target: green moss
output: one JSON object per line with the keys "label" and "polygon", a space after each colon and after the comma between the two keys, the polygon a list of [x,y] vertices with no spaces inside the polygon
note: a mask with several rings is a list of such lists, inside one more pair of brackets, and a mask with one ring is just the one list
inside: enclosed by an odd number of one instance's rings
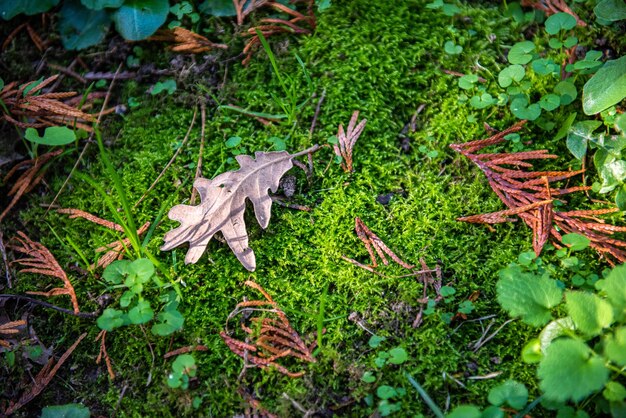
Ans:
{"label": "green moss", "polygon": [[[276,124],[267,127],[241,114],[209,108],[202,171],[206,178],[236,167],[223,140],[238,134],[249,152],[269,149],[268,137],[281,135],[294,152],[316,143],[323,144],[356,109],[369,121],[355,149],[355,172],[347,175],[334,163],[325,171],[333,152],[327,147],[315,154],[315,175],[309,187],[303,174],[295,170],[299,191],[293,201],[311,206],[312,212],[295,211],[274,205],[270,227],[263,232],[249,212],[245,219],[259,266],[253,274],[243,269],[227,246],[214,239],[197,265],[183,266],[185,248],[159,253],[163,234],[176,225],[167,219],[157,226],[148,248],[165,264],[182,287],[185,329],[171,338],[154,338],[147,328],[127,327],[108,334],[107,348],[119,378],[109,383],[103,366],[77,397],[84,402],[100,404],[106,416],[119,404],[118,416],[235,415],[244,408],[237,387],[253,390],[265,407],[283,417],[297,413],[283,392],[307,408],[321,411],[346,402],[339,412],[347,416],[366,416],[373,411],[362,400],[377,387],[360,381],[363,371],[374,370],[380,383],[406,388],[402,413],[430,413],[401,372],[409,371],[441,407],[450,395],[452,406],[466,402],[484,404],[488,387],[509,377],[525,383],[537,395],[534,368],[521,363],[519,354],[530,329],[516,321],[505,326],[496,337],[475,353],[467,346],[480,337],[491,319],[446,325],[440,318],[442,312],[454,313],[458,304],[476,291],[481,292],[469,320],[496,314],[492,331],[507,319],[495,300],[496,271],[531,247],[531,232],[520,224],[496,225],[495,230],[455,221],[460,216],[503,209],[479,171],[447,146],[485,136],[483,121],[501,129],[515,120],[504,109],[477,111],[459,103],[456,79],[441,70],[470,71],[475,62],[490,68],[502,61],[500,45],[516,41],[497,9],[467,7],[464,17],[450,18],[424,7],[425,2],[405,1],[385,9],[375,2],[356,0],[345,6],[338,4],[320,15],[315,35],[299,39],[290,49],[303,58],[318,93],[299,114],[297,127]],[[303,337],[315,339],[322,294],[328,285],[322,346],[316,354],[318,362],[308,367],[293,361],[292,368],[308,370],[304,379],[289,379],[273,370],[248,369],[241,382],[237,381],[243,362],[228,350],[218,335],[238,301],[259,296],[242,284],[253,278],[273,295]],[[104,129],[105,142],[131,201],[136,203],[169,161],[191,122],[194,110],[170,99],[144,97],[141,105]],[[353,231],[355,217],[360,217],[400,258],[417,264],[422,257],[429,266],[441,265],[444,283],[456,287],[456,301],[438,305],[437,314],[426,316],[420,328],[412,328],[423,286],[413,277],[395,278],[407,272],[397,265],[381,267],[381,278],[340,259],[343,255],[369,264],[367,252]],[[21,222],[40,225],[41,239],[64,265],[82,262],[66,241],[76,242],[90,264],[99,258],[93,250],[116,239],[115,234],[97,226],[33,206],[20,214]],[[189,198],[200,146],[199,116],[186,146],[134,213],[138,224],[154,220],[158,212]],[[270,95],[282,95],[264,52],[259,52],[247,69],[235,63],[224,88],[217,93],[221,102],[234,104],[256,111],[278,113]],[[187,393],[169,389],[164,382],[172,360],[162,360],[164,352],[192,344],[204,344],[209,350],[195,353],[199,379]],[[98,351],[95,325],[52,313],[48,320],[61,325],[45,334],[51,340],[60,334],[77,335],[77,328],[91,332],[72,360],[87,374]],[[63,207],[75,207],[112,220],[104,201],[87,185],[74,177],[57,202]],[[370,335],[364,328],[388,338],[384,347],[403,346],[409,354],[409,362],[378,371],[373,362],[377,352],[366,345]],[[106,288],[93,274],[74,281],[83,310],[97,310],[96,299]],[[94,146],[79,169],[103,186],[119,202]],[[427,105],[417,118],[418,130],[410,135],[411,150],[403,154],[397,137],[421,104]],[[304,75],[290,52],[278,56],[281,71],[305,87]],[[443,54],[443,43],[450,38],[465,48],[460,59]],[[313,136],[307,134],[320,92],[326,94]],[[72,163],[66,158],[67,166],[50,179],[50,189],[58,191]],[[19,291],[42,287],[40,280],[26,275],[19,280]],[[421,144],[440,152],[432,160],[418,150]],[[377,195],[394,193],[388,206],[376,202]],[[486,375],[501,372],[494,380],[469,380],[465,377]],[[190,407],[193,395],[203,399],[199,412]],[[40,220],[52,226],[64,243],[59,242]],[[138,86],[127,87],[127,96],[141,94]],[[443,372],[465,383],[465,388],[442,376]],[[499,41],[492,45],[486,38],[494,32]],[[33,409],[52,400],[44,395]],[[69,307],[62,296],[54,302]],[[159,292],[154,289],[148,296],[156,300]],[[303,86],[301,101],[309,98]],[[478,122],[467,121],[472,114]]]}

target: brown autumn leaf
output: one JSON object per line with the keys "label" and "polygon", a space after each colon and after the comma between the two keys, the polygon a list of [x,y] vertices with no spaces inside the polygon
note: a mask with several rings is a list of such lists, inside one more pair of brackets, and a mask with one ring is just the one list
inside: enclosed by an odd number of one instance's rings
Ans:
{"label": "brown autumn leaf", "polygon": [[239,170],[222,173],[213,179],[199,178],[193,183],[201,198],[201,204],[196,206],[184,205],[176,205],[167,213],[170,219],[180,222],[180,226],[166,233],[161,250],[168,251],[189,241],[189,249],[185,258],[185,263],[196,263],[205,251],[210,240],[217,232],[221,232],[232,251],[247,270],[254,271],[256,266],[254,251],[248,247],[248,237],[244,220],[244,214],[247,198],[253,203],[256,218],[261,227],[265,229],[269,224],[272,200],[267,191],[276,192],[281,177],[293,166],[292,159],[315,151],[320,147],[315,146],[293,155],[285,151],[275,152],[255,152],[255,158],[247,155],[236,155],[237,162],[242,166]]}

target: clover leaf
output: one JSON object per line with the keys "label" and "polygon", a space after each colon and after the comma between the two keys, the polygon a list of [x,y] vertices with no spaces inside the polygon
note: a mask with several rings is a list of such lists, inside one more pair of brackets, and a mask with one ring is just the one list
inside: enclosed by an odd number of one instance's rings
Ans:
{"label": "clover leaf", "polygon": [[554,35],[558,33],[562,30],[568,30],[573,29],[576,25],[576,19],[571,15],[567,13],[563,12],[559,12],[552,15],[547,18],[545,22],[545,27],[547,34]]}
{"label": "clover leaf", "polygon": [[529,41],[523,41],[515,44],[511,49],[508,54],[508,61],[512,64],[526,64],[531,61],[533,57],[531,52],[535,50],[535,46],[533,42]]}

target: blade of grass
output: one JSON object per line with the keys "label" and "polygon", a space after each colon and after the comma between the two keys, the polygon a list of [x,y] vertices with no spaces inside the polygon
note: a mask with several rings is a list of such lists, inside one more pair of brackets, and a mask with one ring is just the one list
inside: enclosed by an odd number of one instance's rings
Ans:
{"label": "blade of grass", "polygon": [[439,408],[428,394],[422,387],[409,373],[405,372],[405,375],[411,384],[417,391],[422,398],[437,418],[444,418],[444,415],[440,408]]}
{"label": "blade of grass", "polygon": [[224,109],[231,110],[248,116],[259,117],[264,119],[273,120],[277,120],[289,118],[286,114],[272,114],[268,113],[251,111],[241,108],[235,106],[227,105],[221,105],[217,108],[221,110]]}

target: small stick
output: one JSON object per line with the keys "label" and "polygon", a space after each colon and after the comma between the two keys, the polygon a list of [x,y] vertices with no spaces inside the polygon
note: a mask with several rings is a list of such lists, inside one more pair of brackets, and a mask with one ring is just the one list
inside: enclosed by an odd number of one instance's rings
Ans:
{"label": "small stick", "polygon": [[502,374],[502,371],[496,371],[498,372],[493,372],[486,375],[480,376],[472,376],[468,377],[468,379],[473,380],[485,380],[494,378]]}
{"label": "small stick", "polygon": [[319,100],[318,101],[314,115],[310,128],[309,133],[309,137],[311,138],[315,128],[319,114],[320,113],[322,104],[325,98],[326,93],[326,89],[324,88],[321,96]]}
{"label": "small stick", "polygon": [[133,209],[137,207],[140,203],[149,193],[153,189],[157,183],[162,177],[167,170],[175,160],[180,152],[184,147],[190,136],[190,133],[194,125],[196,119],[197,113],[197,107],[196,107],[193,114],[192,121],[189,127],[181,145],[176,151],[170,160],[163,169],[151,185],[134,205]]}
{"label": "small stick", "polygon": [[476,352],[489,341],[497,335],[503,328],[505,326],[509,323],[513,321],[514,321],[514,319],[510,319],[505,322],[497,329],[490,335],[483,340],[476,343],[474,347],[473,351]]}
{"label": "small stick", "polygon": [[287,208],[292,209],[308,212],[312,210],[310,207],[297,204],[292,204],[286,203],[280,198],[276,196],[272,196],[271,198],[273,202],[279,205]]}
{"label": "small stick", "polygon": [[15,299],[42,306],[48,308],[77,317],[90,319],[97,318],[100,314],[100,312],[93,312],[89,313],[81,312],[74,312],[74,311],[59,307],[50,303],[26,296],[10,294],[0,294],[0,299]]}
{"label": "small stick", "polygon": [[51,63],[47,63],[48,67],[52,69],[56,70],[72,77],[84,84],[86,84],[87,80],[79,74],[71,69],[70,67],[65,68],[65,67],[55,64]]}
{"label": "small stick", "polygon": [[197,346],[189,346],[180,348],[169,352],[165,354],[164,354],[163,358],[166,359],[173,356],[190,352],[195,351],[208,351],[208,347],[207,347],[203,345],[199,345]]}
{"label": "small stick", "polygon": [[[201,176],[202,158],[205,140],[206,111],[206,108],[204,102],[201,105],[201,137],[200,148],[199,152],[198,161],[195,174],[194,181]],[[190,200],[190,204],[192,205],[195,203],[197,192],[194,187],[192,193]]]}
{"label": "small stick", "polygon": [[9,268],[9,264],[6,253],[6,249],[3,240],[3,234],[1,230],[0,232],[0,252],[2,256],[4,267],[5,265],[5,273],[8,286],[9,289],[12,288],[12,284],[10,271]]}

